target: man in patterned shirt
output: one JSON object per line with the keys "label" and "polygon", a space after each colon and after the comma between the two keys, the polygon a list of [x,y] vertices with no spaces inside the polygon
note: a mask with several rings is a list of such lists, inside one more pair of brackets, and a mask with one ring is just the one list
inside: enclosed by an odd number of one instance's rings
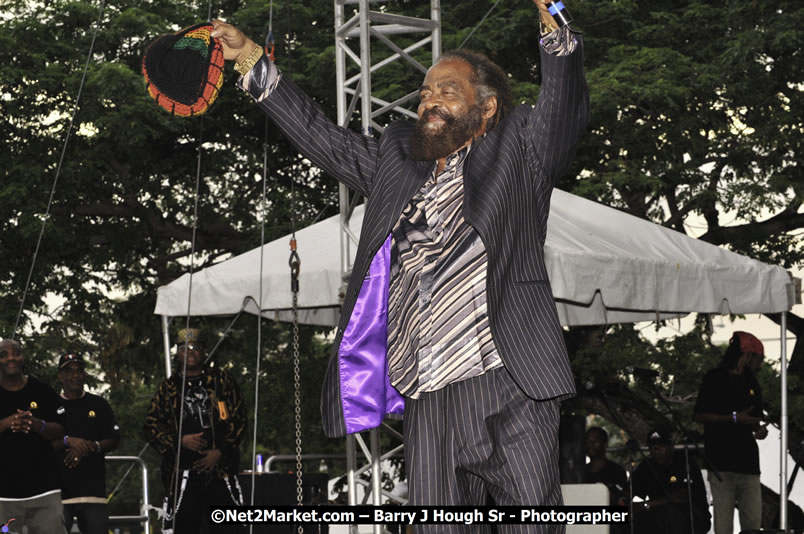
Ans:
{"label": "man in patterned shirt", "polygon": [[[205,353],[199,329],[183,329],[178,332],[177,363],[176,372],[161,385],[153,398],[145,419],[144,431],[149,444],[162,455],[161,474],[165,492],[163,533],[194,534],[207,531],[210,527],[206,511],[211,504],[242,504],[242,496],[236,477],[239,467],[239,444],[245,432],[246,424],[245,409],[239,387],[230,374],[216,367],[204,367]],[[233,532],[233,526],[213,526],[211,532]],[[177,452],[179,456],[178,476],[176,468]]]}
{"label": "man in patterned shirt", "polygon": [[[411,504],[449,504],[560,505],[557,436],[559,400],[574,393],[574,384],[545,266],[543,251],[552,185],[569,166],[588,118],[588,97],[583,74],[581,37],[566,26],[558,28],[544,0],[534,0],[540,11],[542,86],[537,106],[513,105],[506,74],[484,55],[462,50],[445,53],[428,71],[420,89],[417,125],[402,121],[391,123],[377,140],[337,126],[238,29],[221,21],[212,21],[225,53],[242,75],[238,82],[305,156],[367,199],[361,236],[322,393],[322,411],[325,433],[334,437],[378,426],[386,415],[404,415],[406,460]],[[529,532],[561,532],[562,526],[524,526]]]}

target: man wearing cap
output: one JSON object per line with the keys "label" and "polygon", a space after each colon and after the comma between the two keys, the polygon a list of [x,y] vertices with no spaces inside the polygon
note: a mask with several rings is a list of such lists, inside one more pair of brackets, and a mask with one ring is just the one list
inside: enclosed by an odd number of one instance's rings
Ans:
{"label": "man wearing cap", "polygon": [[[198,329],[183,329],[178,332],[177,361],[176,371],[158,388],[146,416],[144,429],[148,443],[162,455],[161,472],[165,492],[163,532],[172,532],[176,534],[195,534],[201,532],[223,532],[233,531],[231,526],[210,527],[206,512],[210,505],[242,504],[242,495],[236,476],[239,469],[239,445],[246,428],[245,409],[239,387],[230,374],[216,367],[205,366],[206,353]],[[179,467],[176,471],[177,452],[179,456]]]}
{"label": "man wearing cap", "polygon": [[65,532],[62,517],[62,501],[60,488],[58,460],[51,444],[52,440],[61,439],[64,434],[63,427],[58,421],[63,410],[59,396],[51,387],[34,377],[24,373],[24,356],[21,344],[17,340],[5,339],[0,342],[0,525],[5,524],[10,518],[15,518],[14,528],[26,527],[29,533],[46,534]]}
{"label": "man wearing cap", "polygon": [[[648,435],[649,457],[643,460],[634,471],[632,484],[634,496],[644,500],[634,505],[634,534],[705,534],[709,529],[711,523],[705,486],[701,472],[694,458],[689,458],[689,463],[683,453],[675,453],[671,432],[667,429],[653,429]],[[693,529],[690,528],[690,515],[692,515]],[[690,502],[693,508],[690,513]]]}
{"label": "man wearing cap", "polygon": [[762,392],[755,376],[761,365],[764,355],[763,343],[750,333],[736,331],[731,338],[720,365],[706,374],[700,387],[695,407],[695,420],[704,423],[704,439],[706,455],[713,467],[708,474],[713,500],[715,534],[731,534],[733,530],[733,519],[735,506],[739,511],[741,531],[761,528],[761,491],[758,447],[756,441],[767,437],[767,428],[762,423]]}
{"label": "man wearing cap", "polygon": [[75,517],[81,534],[106,534],[109,529],[109,517],[106,503],[105,466],[105,454],[117,448],[120,438],[120,431],[110,405],[104,398],[85,391],[85,361],[80,353],[69,352],[60,355],[58,377],[62,385],[62,405],[65,410],[61,420],[65,429],[65,437],[52,443],[61,458],[62,501],[64,506],[64,520],[66,529],[70,531]]}

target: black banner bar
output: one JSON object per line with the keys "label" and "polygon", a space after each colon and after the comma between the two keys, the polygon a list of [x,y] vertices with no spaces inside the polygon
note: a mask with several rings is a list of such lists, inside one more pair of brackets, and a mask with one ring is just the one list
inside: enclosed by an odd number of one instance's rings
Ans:
{"label": "black banner bar", "polygon": [[425,524],[560,524],[568,525],[579,524],[587,525],[604,524],[630,524],[630,519],[627,507],[613,506],[473,506],[350,506],[325,505],[321,506],[243,506],[211,507],[209,511],[210,522],[214,524]]}

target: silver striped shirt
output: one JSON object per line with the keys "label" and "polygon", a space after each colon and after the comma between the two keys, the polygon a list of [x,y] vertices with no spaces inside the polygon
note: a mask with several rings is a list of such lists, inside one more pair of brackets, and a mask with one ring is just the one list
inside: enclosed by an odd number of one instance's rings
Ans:
{"label": "silver striped shirt", "polygon": [[480,375],[503,364],[492,340],[487,310],[486,293],[487,254],[479,235],[463,218],[463,164],[468,153],[468,147],[448,157],[445,169],[436,177],[434,171],[403,212],[392,231],[391,278],[389,293],[388,344],[388,363],[391,382],[404,395],[415,399],[425,392],[438,390],[450,384]]}

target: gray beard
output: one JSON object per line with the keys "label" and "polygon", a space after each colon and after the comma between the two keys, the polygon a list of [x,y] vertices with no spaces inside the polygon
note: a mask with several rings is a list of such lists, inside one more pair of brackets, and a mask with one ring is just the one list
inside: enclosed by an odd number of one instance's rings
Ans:
{"label": "gray beard", "polygon": [[[469,109],[466,113],[458,117],[451,115],[444,111],[426,110],[416,123],[416,129],[411,139],[410,150],[411,158],[415,160],[428,161],[434,161],[445,157],[456,151],[468,141],[473,138],[482,125],[482,118],[483,108],[479,103]],[[444,120],[444,124],[440,130],[436,132],[426,131],[427,119],[435,113]]]}

